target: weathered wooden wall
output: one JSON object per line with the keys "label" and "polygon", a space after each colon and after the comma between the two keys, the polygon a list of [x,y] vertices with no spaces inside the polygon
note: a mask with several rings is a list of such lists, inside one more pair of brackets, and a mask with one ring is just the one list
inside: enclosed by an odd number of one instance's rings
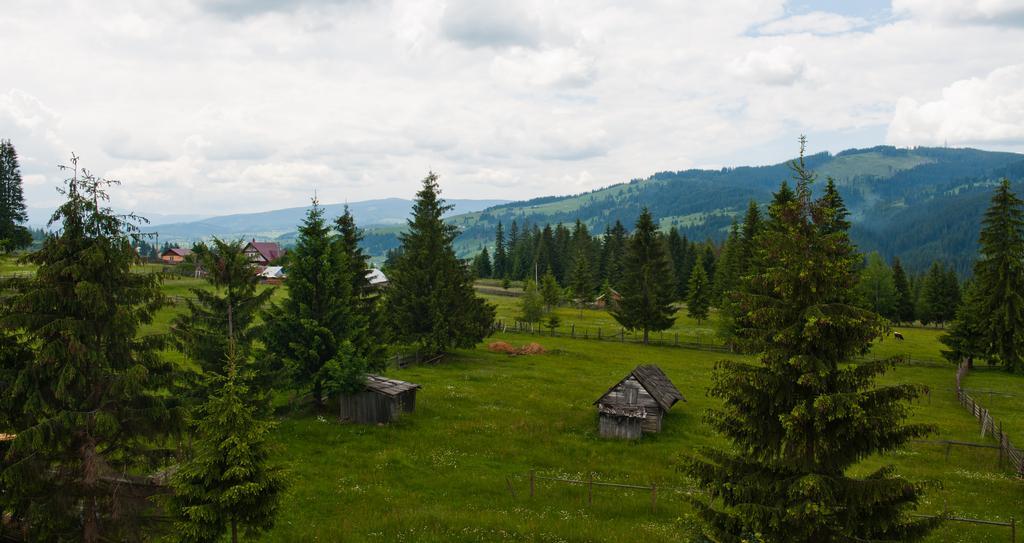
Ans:
{"label": "weathered wooden wall", "polygon": [[387,423],[396,419],[401,409],[401,405],[397,398],[393,398],[367,391],[351,395],[341,395],[340,400],[340,419],[363,424]]}
{"label": "weathered wooden wall", "polygon": [[607,438],[628,439],[640,439],[643,431],[642,426],[642,419],[630,417],[623,417],[600,414],[599,417],[599,428],[601,437]]}
{"label": "weathered wooden wall", "polygon": [[[652,432],[660,432],[662,424],[662,410],[660,406],[635,378],[631,376],[613,389],[606,397],[608,403],[622,405],[640,405],[645,407],[647,411],[647,416],[643,423],[643,431]],[[636,392],[636,402],[630,402],[627,396],[633,388]]]}

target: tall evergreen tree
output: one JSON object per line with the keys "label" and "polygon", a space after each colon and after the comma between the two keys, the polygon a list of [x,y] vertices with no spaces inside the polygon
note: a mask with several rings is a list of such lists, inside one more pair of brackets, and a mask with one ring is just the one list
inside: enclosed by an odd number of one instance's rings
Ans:
{"label": "tall evergreen tree", "polygon": [[731,226],[729,235],[723,245],[715,271],[711,299],[714,306],[721,307],[727,293],[735,290],[740,274],[741,243],[739,225],[734,221]]}
{"label": "tall evergreen tree", "polygon": [[[296,244],[289,257],[290,263],[286,281],[287,295],[282,302],[270,304],[264,315],[266,326],[264,340],[268,353],[274,358],[282,361],[296,388],[311,391],[317,409],[323,406],[325,385],[330,379],[330,362],[340,356],[352,355],[351,347],[352,337],[365,332],[366,320],[357,310],[352,291],[353,280],[347,257],[342,251],[324,217],[324,211],[315,198],[300,228]],[[354,357],[335,362],[343,366],[364,366],[366,361]]]}
{"label": "tall evergreen tree", "polygon": [[893,282],[896,293],[895,321],[902,323],[909,323],[915,321],[914,301],[913,294],[905,272],[898,257],[894,257],[892,267]]}
{"label": "tall evergreen tree", "polygon": [[502,223],[499,221],[496,228],[495,239],[495,246],[493,262],[493,274],[495,278],[507,278],[509,273],[508,264],[508,254],[506,246],[504,232]]}
{"label": "tall evergreen tree", "polygon": [[186,356],[195,361],[204,373],[225,375],[224,369],[229,343],[233,343],[239,357],[244,360],[251,356],[253,343],[258,330],[254,325],[258,314],[273,293],[271,289],[258,290],[258,278],[241,242],[226,242],[215,237],[209,245],[201,242],[194,246],[192,258],[195,264],[205,272],[205,278],[212,288],[190,288],[192,296],[185,298],[187,312],[174,318],[172,327],[177,346]]}
{"label": "tall evergreen tree", "polygon": [[762,226],[762,222],[759,207],[755,201],[751,200],[745,215],[740,235],[740,248],[738,261],[739,273],[740,277],[746,275],[750,267],[756,247],[755,246],[755,239]]}
{"label": "tall evergreen tree", "polygon": [[23,195],[22,182],[16,150],[10,140],[0,140],[0,252],[8,253],[15,250],[27,247],[32,243],[32,236],[28,229],[23,225],[27,220],[27,214]]}
{"label": "tall evergreen tree", "polygon": [[574,297],[581,306],[592,298],[594,288],[587,249],[585,246],[579,246],[576,251],[576,254],[573,260],[573,267],[570,279],[570,287]]}
{"label": "tall evergreen tree", "polygon": [[940,325],[950,321],[955,317],[956,309],[960,301],[959,286],[955,273],[952,269],[947,269],[942,263],[935,261],[923,279],[921,307],[919,312],[922,324],[936,323]]}
{"label": "tall evergreen tree", "polygon": [[876,251],[868,255],[866,267],[861,272],[857,286],[855,290],[863,302],[865,307],[887,318],[895,320],[897,316],[896,311],[898,296],[892,272]]}
{"label": "tall evergreen tree", "polygon": [[5,416],[15,436],[0,464],[1,500],[20,515],[31,541],[119,541],[144,532],[143,512],[120,498],[111,475],[148,472],[162,457],[153,447],[179,429],[180,411],[166,392],[172,387],[176,373],[174,366],[159,355],[163,337],[139,333],[142,325],[150,323],[163,300],[157,275],[133,273],[135,225],[108,209],[106,189],[113,182],[94,177],[73,156],[70,176],[61,192],[66,199],[50,221],[60,227],[44,241],[42,248],[27,258],[38,267],[35,277],[17,283],[0,319],[0,334],[19,334],[33,351],[30,359],[13,360],[17,364],[4,369],[12,386],[0,387],[0,404],[9,410]]}
{"label": "tall evergreen tree", "polygon": [[604,275],[602,279],[610,284],[613,288],[617,288],[623,276],[623,263],[625,256],[627,244],[627,236],[625,228],[617,219],[615,223],[610,229],[603,240],[602,251],[602,258],[605,263]]}
{"label": "tall evergreen tree", "polygon": [[355,310],[355,316],[365,321],[366,327],[358,323],[352,327],[347,335],[354,351],[355,359],[364,362],[367,368],[374,371],[382,371],[386,362],[385,357],[386,332],[380,308],[380,291],[370,283],[370,258],[362,248],[363,232],[357,225],[351,212],[346,204],[341,215],[334,220],[334,227],[337,232],[336,242],[343,256],[342,263],[348,270],[343,273],[351,279],[351,304]]}
{"label": "tall evergreen tree", "polygon": [[672,262],[676,285],[674,291],[678,297],[685,291],[685,287],[680,287],[679,284],[683,280],[682,275],[684,269],[687,252],[687,248],[683,238],[676,227],[672,226],[669,230],[667,237],[667,241],[669,256]]}
{"label": "tall evergreen tree", "polygon": [[893,361],[847,364],[852,358],[867,352],[872,341],[885,331],[884,321],[877,314],[851,305],[851,290],[856,282],[857,255],[841,222],[841,212],[824,199],[813,200],[809,188],[814,179],[801,159],[793,163],[797,186],[793,196],[773,205],[773,220],[758,237],[755,273],[744,280],[739,297],[745,316],[739,339],[754,351],[760,352],[760,363],[724,362],[719,365],[709,394],[723,400],[723,406],[708,413],[707,421],[733,444],[730,450],[704,450],[702,459],[693,459],[687,469],[709,496],[694,501],[708,536],[717,541],[814,542],[920,540],[938,523],[935,519],[909,519],[908,511],[921,499],[922,485],[900,478],[889,465],[860,478],[849,475],[848,470],[869,455],[899,448],[909,439],[927,434],[929,426],[903,424],[909,412],[905,402],[918,396],[920,387],[912,385],[877,386],[872,383]]}
{"label": "tall evergreen tree", "polygon": [[224,374],[214,378],[213,392],[199,410],[194,424],[195,436],[193,454],[174,474],[170,483],[175,493],[168,498],[168,511],[174,520],[175,537],[178,541],[201,543],[221,541],[227,532],[232,543],[237,543],[240,528],[250,540],[273,526],[286,481],[281,468],[270,464],[268,439],[272,424],[258,418],[256,410],[248,400],[252,394],[246,381],[237,369],[237,354],[230,348]]}
{"label": "tall evergreen tree", "polygon": [[539,289],[544,301],[548,313],[562,301],[562,290],[550,268],[542,275],[540,280]]}
{"label": "tall evergreen tree", "polygon": [[440,196],[437,176],[431,172],[423,181],[421,190],[417,192],[411,219],[407,220],[408,230],[400,236],[403,252],[390,277],[390,287],[386,302],[389,315],[400,341],[418,345],[429,355],[442,353],[456,347],[472,347],[489,334],[495,315],[495,308],[475,295],[469,271],[455,255],[452,244],[457,232],[456,228],[441,221],[444,212],[451,208]]}
{"label": "tall evergreen tree", "polygon": [[650,332],[664,330],[672,326],[675,320],[675,309],[673,305],[675,279],[666,249],[650,213],[645,207],[637,220],[635,229],[629,241],[623,267],[623,275],[618,290],[623,298],[611,312],[614,319],[625,328],[632,330],[642,330],[644,343],[648,344]]}
{"label": "tall evergreen tree", "polygon": [[704,270],[702,260],[703,256],[698,256],[696,264],[691,274],[688,287],[687,310],[689,317],[697,319],[699,325],[704,320],[708,318],[713,291],[712,286]]}
{"label": "tall evergreen tree", "polygon": [[1003,178],[992,199],[992,203],[985,214],[979,239],[980,257],[975,266],[974,273],[981,295],[978,304],[981,319],[984,323],[986,342],[990,345],[988,354],[997,359],[1007,371],[1024,373],[1024,202],[1012,192],[1009,180]]}
{"label": "tall evergreen tree", "polygon": [[473,266],[474,274],[479,278],[488,278],[492,276],[493,270],[489,253],[485,246],[473,259]]}
{"label": "tall evergreen tree", "polygon": [[951,324],[947,332],[938,339],[948,348],[941,351],[942,356],[951,362],[957,365],[966,360],[968,367],[973,367],[976,358],[990,358],[991,351],[987,336],[986,324],[982,317],[982,304],[984,300],[984,294],[976,282],[971,282],[965,288],[962,302],[957,309],[955,318]]}

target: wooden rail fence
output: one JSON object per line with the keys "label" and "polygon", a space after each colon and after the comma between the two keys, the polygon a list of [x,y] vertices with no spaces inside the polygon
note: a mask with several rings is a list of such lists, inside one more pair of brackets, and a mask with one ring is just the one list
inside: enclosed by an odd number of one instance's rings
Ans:
{"label": "wooden rail fence", "polygon": [[[627,331],[623,328],[614,329],[578,327],[573,323],[559,329],[549,329],[539,324],[520,321],[507,322],[502,320],[496,320],[491,328],[495,332],[529,334],[543,336],[629,343],[642,343],[642,336]],[[648,343],[652,345],[668,346],[720,352],[731,352],[728,346],[716,343],[710,340],[704,341],[697,335],[697,342],[677,333],[668,333],[659,332],[650,334]]]}
{"label": "wooden rail fence", "polygon": [[998,445],[1000,453],[1000,465],[1005,460],[1012,466],[1018,477],[1024,478],[1024,454],[1021,450],[1014,446],[1009,437],[1002,429],[1002,423],[994,418],[989,411],[980,404],[962,388],[962,381],[970,369],[966,363],[962,363],[956,372],[956,393],[959,403],[970,412],[979,422],[982,439],[987,435],[995,439]]}

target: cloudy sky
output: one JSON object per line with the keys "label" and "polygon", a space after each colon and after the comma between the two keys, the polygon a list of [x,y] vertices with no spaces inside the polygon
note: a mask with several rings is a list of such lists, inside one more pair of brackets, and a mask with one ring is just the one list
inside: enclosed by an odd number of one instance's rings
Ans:
{"label": "cloudy sky", "polygon": [[0,136],[11,139],[20,153],[28,205],[43,208],[59,201],[54,189],[62,177],[55,167],[73,152],[94,172],[125,182],[115,193],[115,205],[149,212],[217,214],[304,205],[315,190],[328,203],[394,196],[410,198],[428,169],[439,172],[446,197],[511,199],[578,192],[664,170],[772,163],[792,156],[799,133],[808,134],[812,151],[890,144],[968,146],[1024,152],[1024,3],[1019,0],[793,0],[639,1],[285,0],[77,1],[5,0],[0,16]]}

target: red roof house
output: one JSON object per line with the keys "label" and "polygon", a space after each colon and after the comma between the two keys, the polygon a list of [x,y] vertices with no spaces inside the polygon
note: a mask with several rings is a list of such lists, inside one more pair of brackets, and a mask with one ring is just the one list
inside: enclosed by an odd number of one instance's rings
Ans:
{"label": "red roof house", "polygon": [[279,245],[274,242],[258,242],[254,239],[247,244],[243,251],[249,258],[252,263],[261,266],[266,266],[281,256],[283,252]]}

